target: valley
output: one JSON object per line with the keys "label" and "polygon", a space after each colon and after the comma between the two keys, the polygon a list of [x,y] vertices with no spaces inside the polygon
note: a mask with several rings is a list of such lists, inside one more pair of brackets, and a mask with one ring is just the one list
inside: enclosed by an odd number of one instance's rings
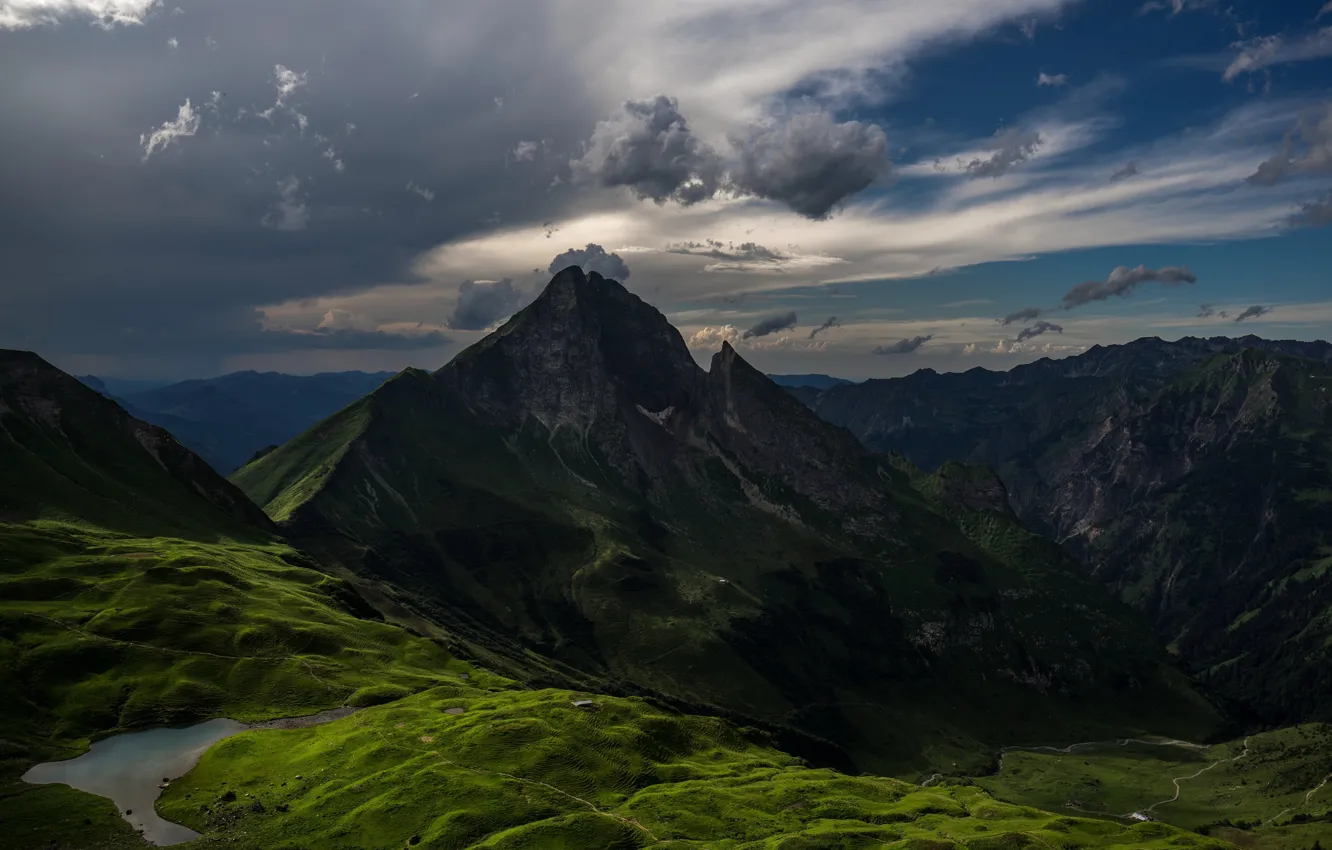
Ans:
{"label": "valley", "polygon": [[[664,317],[612,281],[573,268],[559,274],[538,300],[438,372],[408,370],[224,479],[173,438],[29,353],[0,355],[0,464],[19,472],[0,483],[0,681],[13,697],[0,705],[0,823],[15,848],[121,848],[188,840],[192,846],[375,848],[679,847],[748,848],[1254,847],[1299,850],[1332,836],[1320,779],[1332,772],[1327,727],[1312,724],[1265,731],[1248,725],[1253,709],[1211,699],[1216,677],[1193,681],[1152,633],[1153,611],[1113,598],[1064,545],[1024,528],[1021,492],[973,457],[918,466],[901,454],[879,454],[815,415],[803,402],[866,385],[779,388],[728,345],[702,370]],[[80,786],[149,793],[121,806],[60,784],[60,772],[98,761],[60,761],[188,734],[216,727],[172,770],[142,758],[143,778],[115,780],[118,759]],[[1235,381],[1224,362],[1210,384],[1233,396]],[[1300,421],[1313,428],[1324,408],[1313,403]],[[1242,361],[1237,375],[1276,375]],[[306,715],[328,722],[267,722]]]}

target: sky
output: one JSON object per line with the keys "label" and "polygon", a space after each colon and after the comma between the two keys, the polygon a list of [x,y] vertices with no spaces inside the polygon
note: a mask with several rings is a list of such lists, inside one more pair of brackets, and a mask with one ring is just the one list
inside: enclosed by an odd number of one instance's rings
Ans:
{"label": "sky", "polygon": [[1332,337],[1332,0],[626,0],[0,0],[0,347],[34,350],[68,371],[134,378],[187,378],[247,369],[305,372],[439,367],[534,298],[557,270],[573,263],[615,279],[665,313],[703,364],[725,339],[764,371],[886,378],[921,369],[999,368],[1148,336]]}

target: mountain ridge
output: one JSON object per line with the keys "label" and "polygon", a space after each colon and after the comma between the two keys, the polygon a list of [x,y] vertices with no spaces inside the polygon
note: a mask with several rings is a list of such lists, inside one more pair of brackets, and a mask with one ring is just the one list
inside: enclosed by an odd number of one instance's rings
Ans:
{"label": "mountain ridge", "polygon": [[[1108,713],[1146,717],[1144,701],[1175,705],[1181,725],[1207,726],[1216,720],[1132,623],[1054,549],[1041,547],[1006,513],[962,506],[963,524],[921,489],[917,473],[863,448],[849,431],[828,426],[725,344],[703,371],[664,316],[618,284],[574,267],[560,272],[532,304],[437,372],[404,372],[363,400],[236,472],[232,478],[304,546],[366,578],[389,583],[402,603],[414,606],[512,676],[574,676],[785,723],[859,753],[866,764],[924,767],[939,756],[923,755],[911,737],[973,756],[1015,726],[1059,722],[1054,707],[1105,699]],[[955,701],[957,718],[943,723],[905,696],[907,685],[920,702]],[[1073,726],[1127,729],[1085,707]],[[1047,612],[1056,595],[1081,606],[1052,620]]]}
{"label": "mountain ridge", "polygon": [[1332,431],[1332,345],[1244,339],[1232,340],[1141,341],[1060,361],[1018,367],[1016,376],[973,372],[949,376],[927,375],[800,396],[827,420],[849,426],[866,445],[901,452],[928,469],[948,458],[993,465],[1007,486],[1013,508],[1029,525],[1059,541],[1117,593],[1152,619],[1159,633],[1197,674],[1257,723],[1285,723],[1323,719],[1332,683],[1322,671],[1332,600],[1323,580],[1332,544],[1323,530],[1332,526],[1332,448],[1320,436]]}

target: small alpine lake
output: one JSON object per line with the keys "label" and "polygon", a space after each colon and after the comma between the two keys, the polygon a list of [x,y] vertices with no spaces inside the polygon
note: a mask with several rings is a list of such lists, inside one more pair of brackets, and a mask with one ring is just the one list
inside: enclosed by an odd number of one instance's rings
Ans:
{"label": "small alpine lake", "polygon": [[166,782],[174,780],[188,772],[213,743],[247,730],[290,729],[340,719],[352,713],[355,709],[343,708],[304,717],[287,718],[248,725],[224,717],[182,727],[164,727],[118,734],[93,743],[88,752],[71,759],[35,765],[22,776],[23,781],[32,784],[62,783],[79,790],[112,800],[123,818],[140,831],[147,841],[160,846],[179,844],[199,837],[199,833],[158,816],[153,806]]}

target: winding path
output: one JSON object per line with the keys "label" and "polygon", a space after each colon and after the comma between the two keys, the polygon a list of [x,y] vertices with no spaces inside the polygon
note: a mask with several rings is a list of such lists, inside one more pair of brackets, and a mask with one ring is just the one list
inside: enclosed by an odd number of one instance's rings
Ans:
{"label": "winding path", "polygon": [[1152,813],[1159,806],[1177,802],[1182,794],[1180,782],[1196,778],[1220,765],[1239,761],[1249,755],[1249,737],[1245,737],[1243,751],[1238,755],[1231,758],[1219,760],[1189,776],[1175,778],[1171,780],[1175,788],[1174,797],[1155,803],[1144,811]]}

